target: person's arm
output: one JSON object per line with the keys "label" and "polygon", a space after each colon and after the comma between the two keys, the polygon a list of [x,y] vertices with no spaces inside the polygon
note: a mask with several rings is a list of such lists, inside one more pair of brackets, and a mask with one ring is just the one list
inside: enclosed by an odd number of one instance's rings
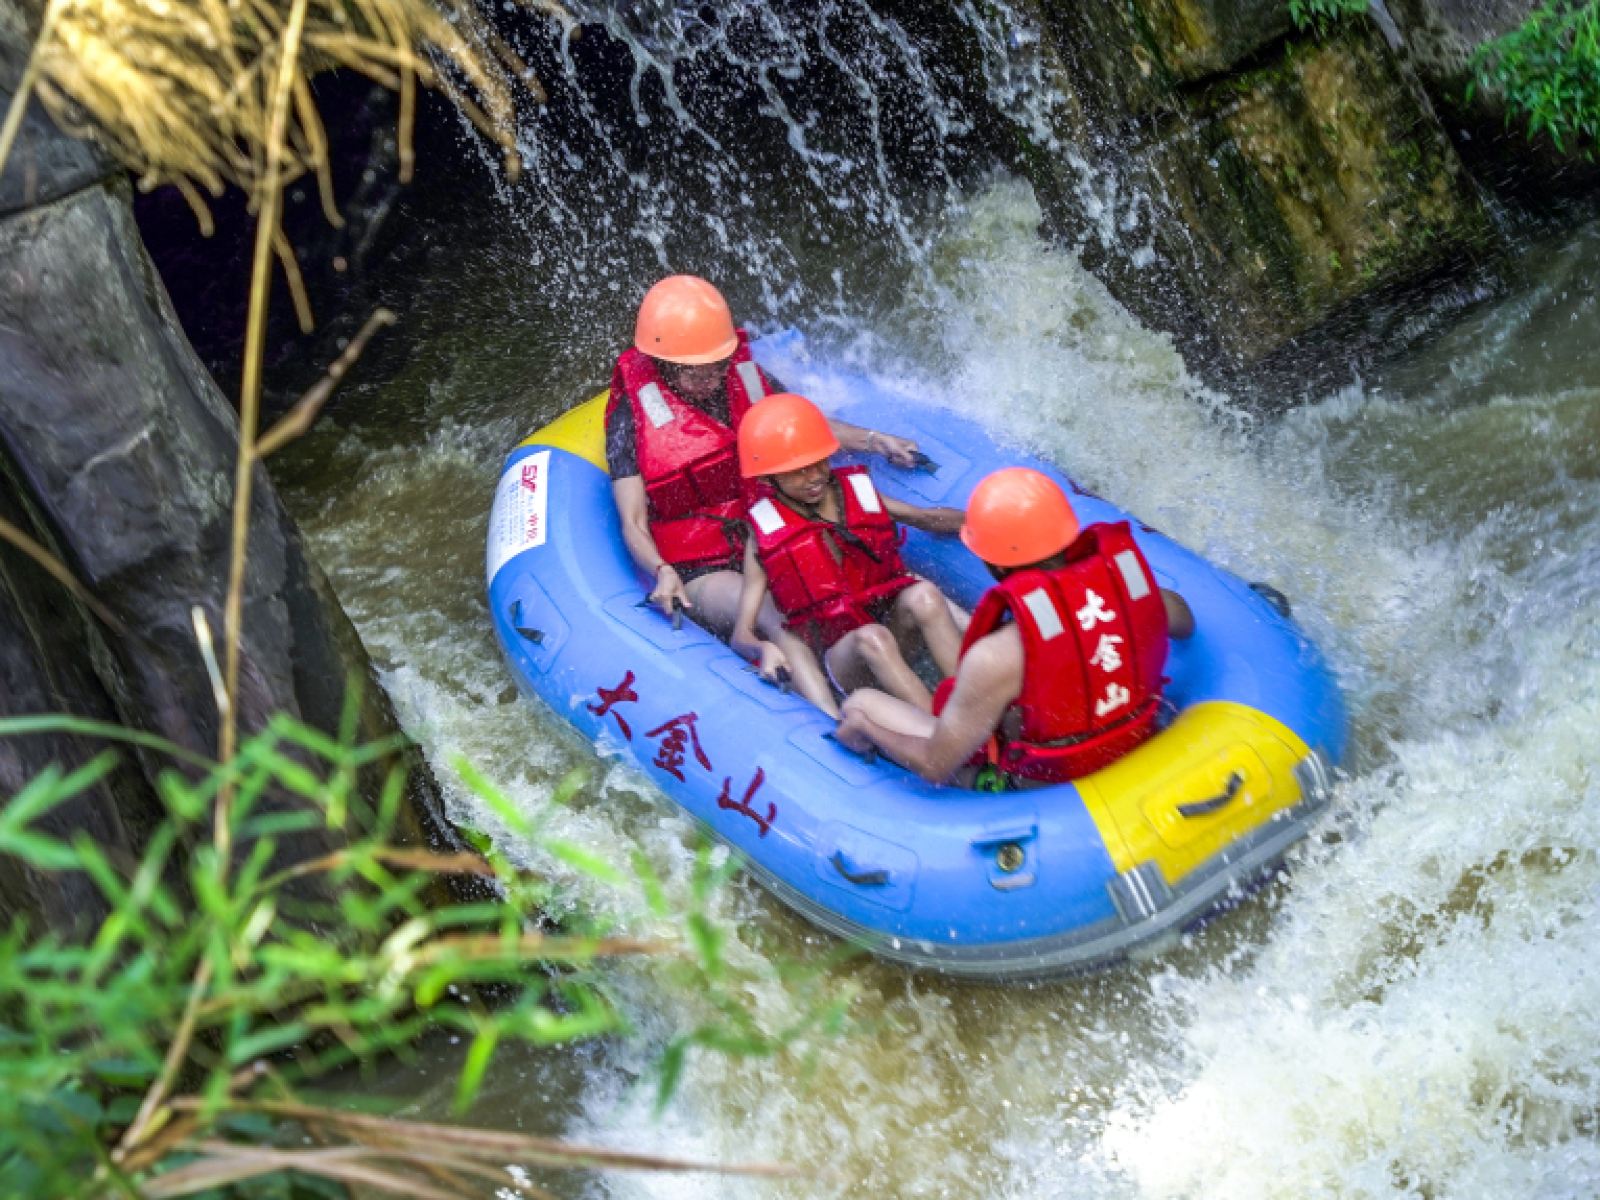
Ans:
{"label": "person's arm", "polygon": [[[756,550],[755,541],[752,536],[746,543],[742,571],[742,585],[737,613],[728,644],[744,658],[753,661],[759,674],[769,681],[778,682],[782,671],[793,676],[793,666],[788,655],[775,642],[762,638],[757,630],[757,621],[768,590],[768,580]],[[816,697],[808,695],[808,699],[816,703]]]}
{"label": "person's arm", "polygon": [[1161,594],[1166,612],[1169,636],[1178,639],[1186,639],[1194,633],[1196,625],[1192,610],[1186,601],[1179,593],[1163,588]]}
{"label": "person's arm", "polygon": [[929,508],[914,506],[884,495],[883,499],[887,513],[898,522],[936,534],[953,534],[958,533],[965,518],[965,511],[944,506]]}
{"label": "person's arm", "polygon": [[612,480],[613,494],[619,512],[624,541],[630,555],[642,571],[652,575],[654,583],[648,599],[660,605],[665,615],[672,616],[674,599],[686,610],[693,607],[677,571],[661,555],[649,530],[647,498],[641,474]]}
{"label": "person's arm", "polygon": [[980,641],[962,659],[953,690],[927,736],[906,732],[885,721],[881,704],[855,694],[846,701],[843,719],[835,735],[849,748],[860,751],[873,746],[931,783],[945,783],[995,732],[1006,710],[1020,693],[1022,684],[1022,650],[1020,636],[1013,630],[1003,630]]}
{"label": "person's arm", "polygon": [[746,540],[741,571],[742,581],[736,616],[729,639],[730,646],[743,657],[754,660],[759,658],[763,641],[756,632],[756,624],[761,605],[767,590],[767,578],[758,556],[754,536]]}
{"label": "person's arm", "polygon": [[897,466],[910,467],[916,465],[916,457],[919,447],[915,441],[830,418],[828,424],[844,450],[858,453],[879,454]]}

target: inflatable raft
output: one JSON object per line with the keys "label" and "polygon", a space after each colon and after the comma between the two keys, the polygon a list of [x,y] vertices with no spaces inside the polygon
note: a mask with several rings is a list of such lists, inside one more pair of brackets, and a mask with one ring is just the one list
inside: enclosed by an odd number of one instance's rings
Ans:
{"label": "inflatable raft", "polygon": [[[727,646],[688,621],[679,627],[640,601],[648,585],[624,549],[604,461],[603,394],[539,430],[508,456],[494,497],[487,546],[488,598],[496,632],[518,683],[595,742],[602,752],[626,756],[687,814],[738,851],[763,885],[818,925],[899,963],[991,981],[1032,978],[1096,967],[1158,948],[1276,865],[1315,822],[1346,739],[1343,703],[1321,654],[1280,609],[1286,607],[1135,520],[1136,536],[1161,584],[1183,593],[1196,615],[1197,633],[1171,649],[1167,695],[1176,711],[1161,732],[1119,762],[1073,783],[998,795],[932,786],[887,761],[868,762],[832,741],[833,722],[802,699],[765,683]],[[858,377],[820,375],[793,332],[758,340],[755,357],[782,380],[842,419],[915,437],[938,470],[911,472],[870,461],[880,488],[911,503],[961,505],[980,478],[1001,465],[1021,463],[1046,471],[1070,487],[1082,522],[1131,519],[1114,506],[1075,487],[1050,465],[1000,450],[981,428],[951,413],[916,406]],[[969,608],[991,581],[960,541],[910,530],[905,561]]]}

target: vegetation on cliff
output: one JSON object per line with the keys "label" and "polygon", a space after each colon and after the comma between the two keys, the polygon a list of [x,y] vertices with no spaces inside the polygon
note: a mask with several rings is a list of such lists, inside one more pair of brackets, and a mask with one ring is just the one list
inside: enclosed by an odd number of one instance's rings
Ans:
{"label": "vegetation on cliff", "polygon": [[[1600,0],[1545,0],[1519,26],[1478,46],[1471,57],[1472,80],[1467,86],[1466,101],[1480,89],[1501,98],[1509,120],[1522,121],[1530,138],[1548,137],[1557,150],[1593,159],[1600,144]],[[1301,27],[1320,25],[1366,12],[1368,0],[1289,0],[1290,15]]]}
{"label": "vegetation on cliff", "polygon": [[1591,160],[1600,144],[1600,3],[1595,0],[1548,0],[1519,27],[1481,46],[1472,58],[1478,86],[1493,89],[1504,97],[1510,113],[1525,121],[1529,137],[1547,136],[1559,151],[1580,153]]}

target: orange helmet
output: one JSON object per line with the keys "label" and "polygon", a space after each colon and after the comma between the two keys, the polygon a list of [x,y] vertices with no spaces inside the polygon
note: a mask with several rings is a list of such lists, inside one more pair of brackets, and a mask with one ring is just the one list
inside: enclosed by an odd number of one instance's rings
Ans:
{"label": "orange helmet", "polygon": [[1028,566],[1043,561],[1065,549],[1077,538],[1080,524],[1066,495],[1053,480],[1031,468],[1011,467],[995,471],[981,480],[970,497],[960,535],[965,545],[985,562],[1002,567]]}
{"label": "orange helmet", "polygon": [[810,400],[791,392],[769,395],[753,406],[741,421],[737,435],[741,474],[747,478],[796,470],[826,459],[840,448],[826,417]]}
{"label": "orange helmet", "polygon": [[634,344],[639,351],[652,357],[686,365],[706,364],[726,359],[734,352],[738,343],[729,306],[719,291],[704,279],[690,275],[675,275],[664,278],[651,287],[642,301],[637,315]]}

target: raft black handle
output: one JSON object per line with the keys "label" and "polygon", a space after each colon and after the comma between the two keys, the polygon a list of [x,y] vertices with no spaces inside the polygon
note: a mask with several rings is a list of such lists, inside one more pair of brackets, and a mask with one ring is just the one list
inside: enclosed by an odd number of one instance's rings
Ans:
{"label": "raft black handle", "polygon": [[536,645],[542,645],[544,638],[543,631],[522,625],[522,603],[519,599],[513,602],[511,613],[512,626],[516,633],[528,641]]}
{"label": "raft black handle", "polygon": [[859,886],[881,886],[889,882],[889,873],[886,869],[878,868],[854,873],[847,864],[842,851],[836,850],[829,861],[846,880]]}
{"label": "raft black handle", "polygon": [[1186,818],[1193,818],[1212,814],[1224,807],[1237,797],[1245,781],[1244,772],[1234,771],[1230,775],[1221,793],[1208,799],[1177,805],[1177,811]]}
{"label": "raft black handle", "polygon": [[912,456],[912,469],[936,476],[940,469],[940,465],[924,453],[920,451],[915,451]]}
{"label": "raft black handle", "polygon": [[[675,596],[672,601],[673,610],[670,619],[674,630],[678,631],[682,629],[683,611],[682,601]],[[634,607],[641,609],[654,609],[658,605],[648,596],[636,603]]]}
{"label": "raft black handle", "polygon": [[1264,599],[1278,614],[1286,619],[1292,617],[1292,608],[1290,602],[1283,592],[1269,584],[1259,581],[1255,581],[1248,584],[1249,588]]}
{"label": "raft black handle", "polygon": [[870,745],[866,750],[858,752],[851,749],[842,743],[834,732],[830,731],[821,734],[824,739],[833,741],[843,750],[860,758],[869,765],[875,764],[879,756],[879,748],[875,745]]}

